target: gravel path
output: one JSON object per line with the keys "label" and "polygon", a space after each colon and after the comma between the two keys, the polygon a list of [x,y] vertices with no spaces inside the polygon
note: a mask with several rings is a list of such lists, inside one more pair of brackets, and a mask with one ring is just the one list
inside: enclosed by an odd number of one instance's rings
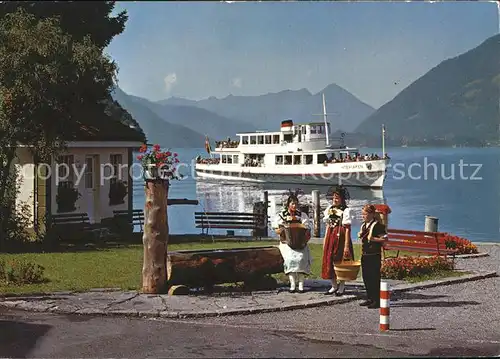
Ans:
{"label": "gravel path", "polygon": [[[311,339],[362,345],[373,345],[389,350],[397,350],[406,352],[410,355],[448,355],[459,356],[500,355],[500,302],[497,297],[500,292],[500,277],[403,293],[391,299],[391,331],[384,333],[379,332],[379,311],[360,307],[358,302],[351,302],[332,306],[298,310],[291,312],[262,313],[249,316],[238,316],[198,319],[191,322],[202,325],[217,325],[289,331],[297,335]],[[479,258],[457,259],[457,267],[461,269],[480,270],[496,270],[500,273],[500,246],[481,246],[480,250],[489,252],[490,256]]]}

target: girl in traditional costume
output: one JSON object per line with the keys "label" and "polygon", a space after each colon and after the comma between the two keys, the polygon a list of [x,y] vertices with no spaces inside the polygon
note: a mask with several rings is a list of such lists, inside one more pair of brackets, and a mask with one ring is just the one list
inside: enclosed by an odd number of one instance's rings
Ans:
{"label": "girl in traditional costume", "polygon": [[363,301],[360,305],[375,309],[380,307],[380,292],[381,270],[381,264],[382,260],[381,255],[383,243],[387,238],[386,228],[375,206],[367,204],[363,207],[362,212],[363,222],[358,237],[362,243],[362,253],[361,260],[362,274],[367,296],[367,300]]}
{"label": "girl in traditional costume", "polygon": [[[307,214],[298,210],[299,202],[297,194],[291,193],[286,202],[286,207],[275,217],[275,225],[273,226],[280,235],[280,241],[279,248],[284,261],[284,272],[289,276],[290,286],[289,292],[294,293],[296,290],[296,285],[298,282],[298,293],[304,293],[304,276],[310,274],[310,270],[312,261],[309,247],[307,243],[310,238],[310,227],[309,218]],[[285,226],[291,224],[300,224],[306,229],[304,242],[296,243],[287,243],[285,232]]]}
{"label": "girl in traditional costume", "polygon": [[333,192],[332,204],[325,210],[323,220],[327,226],[323,247],[322,278],[331,280],[332,286],[325,294],[330,295],[334,294],[338,296],[344,295],[345,285],[345,281],[341,281],[337,282],[336,274],[334,268],[334,264],[341,262],[345,259],[354,259],[354,254],[353,245],[351,239],[351,209],[347,206],[346,202],[349,198],[349,194],[346,188],[339,186]]}

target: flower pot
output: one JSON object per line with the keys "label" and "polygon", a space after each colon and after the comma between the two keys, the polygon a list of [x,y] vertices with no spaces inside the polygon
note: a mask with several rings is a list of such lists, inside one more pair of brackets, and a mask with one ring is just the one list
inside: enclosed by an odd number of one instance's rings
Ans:
{"label": "flower pot", "polygon": [[153,180],[160,179],[159,170],[159,168],[155,165],[151,165],[149,166],[144,168],[144,178],[147,180]]}
{"label": "flower pot", "polygon": [[356,280],[361,266],[361,261],[342,261],[344,262],[334,264],[334,269],[338,280],[350,281],[351,280]]}

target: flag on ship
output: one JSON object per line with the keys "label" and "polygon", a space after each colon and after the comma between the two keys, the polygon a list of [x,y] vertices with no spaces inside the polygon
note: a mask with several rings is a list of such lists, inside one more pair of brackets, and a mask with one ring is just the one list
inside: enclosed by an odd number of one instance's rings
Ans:
{"label": "flag on ship", "polygon": [[206,134],[205,144],[205,148],[208,154],[211,154],[211,148],[209,140],[207,135]]}

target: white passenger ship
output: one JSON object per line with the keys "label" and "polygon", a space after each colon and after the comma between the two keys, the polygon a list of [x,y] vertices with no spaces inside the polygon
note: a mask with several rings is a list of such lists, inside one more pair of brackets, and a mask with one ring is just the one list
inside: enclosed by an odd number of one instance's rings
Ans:
{"label": "white passenger ship", "polygon": [[301,124],[295,124],[290,120],[282,121],[280,131],[270,132],[238,133],[239,141],[218,141],[214,152],[210,151],[210,146],[207,139],[206,147],[211,157],[204,159],[197,157],[195,168],[198,177],[222,180],[270,183],[333,185],[340,184],[347,186],[382,188],[386,177],[386,169],[390,159],[385,153],[384,142],[384,129],[382,139],[383,155],[361,155],[357,148],[350,148],[343,145],[342,139],[336,140],[334,144],[330,144],[330,135],[329,125],[326,119],[326,109],[323,97],[324,122],[313,122]]}

